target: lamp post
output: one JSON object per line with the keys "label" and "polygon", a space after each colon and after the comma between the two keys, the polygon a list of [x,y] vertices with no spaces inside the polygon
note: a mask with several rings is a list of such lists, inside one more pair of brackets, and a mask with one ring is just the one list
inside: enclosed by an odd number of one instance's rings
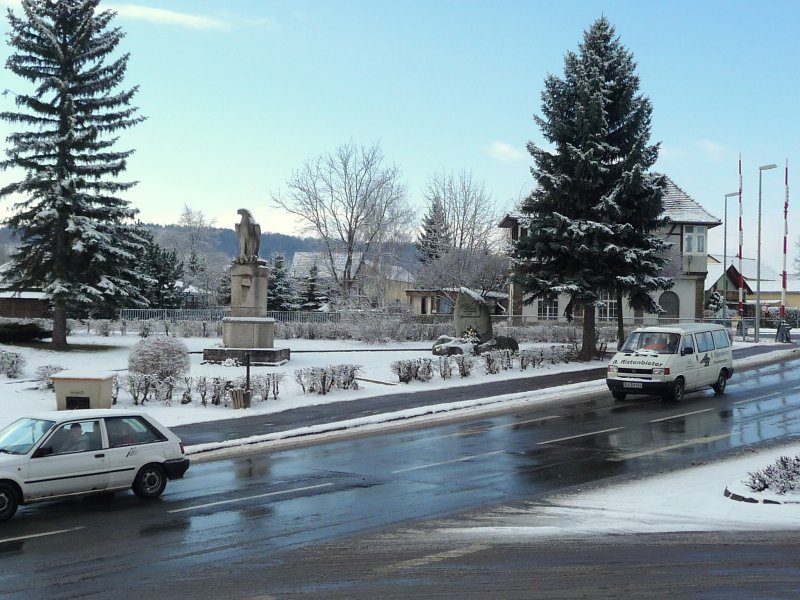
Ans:
{"label": "lamp post", "polygon": [[757,245],[757,283],[756,299],[754,329],[754,342],[759,342],[761,302],[760,293],[761,241],[762,191],[762,173],[766,170],[774,169],[778,166],[775,164],[769,164],[759,167],[759,181],[758,204],[758,222]]}
{"label": "lamp post", "polygon": [[728,299],[727,294],[728,290],[727,265],[727,200],[731,197],[738,197],[739,191],[725,194],[724,201],[724,234],[723,265],[724,297],[725,303],[723,309],[723,318],[727,318],[727,305]]}

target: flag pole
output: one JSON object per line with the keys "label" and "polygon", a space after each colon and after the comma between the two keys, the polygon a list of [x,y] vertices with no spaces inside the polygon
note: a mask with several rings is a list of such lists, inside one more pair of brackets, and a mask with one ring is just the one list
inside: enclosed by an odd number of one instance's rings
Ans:
{"label": "flag pole", "polygon": [[786,159],[785,176],[785,192],[784,215],[783,259],[782,282],[780,314],[780,320],[785,320],[785,309],[787,285],[787,272],[786,268],[787,256],[788,230],[788,217],[789,195],[788,164],[788,159]]}
{"label": "flag pole", "polygon": [[742,161],[740,152],[738,165],[739,173],[739,248],[738,252],[739,260],[739,299],[738,312],[742,329],[743,340],[746,332],[744,325],[743,291],[744,281],[742,270],[742,266],[743,262],[742,258],[743,242],[743,227],[742,188]]}

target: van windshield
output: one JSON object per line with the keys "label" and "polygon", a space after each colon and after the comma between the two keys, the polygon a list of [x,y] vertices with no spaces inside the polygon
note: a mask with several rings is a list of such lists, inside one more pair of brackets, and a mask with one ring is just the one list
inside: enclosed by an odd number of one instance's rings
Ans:
{"label": "van windshield", "polygon": [[670,333],[647,331],[635,331],[629,335],[621,349],[621,351],[630,353],[634,352],[647,353],[670,354],[676,354],[679,350],[680,335],[676,333]]}

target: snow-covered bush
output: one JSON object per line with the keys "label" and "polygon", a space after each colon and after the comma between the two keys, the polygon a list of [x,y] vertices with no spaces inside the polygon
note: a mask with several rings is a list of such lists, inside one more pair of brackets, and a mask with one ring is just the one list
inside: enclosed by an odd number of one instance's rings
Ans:
{"label": "snow-covered bush", "polygon": [[295,379],[304,393],[313,393],[324,395],[334,389],[358,389],[356,375],[362,367],[354,365],[343,364],[324,367],[312,367],[295,371]]}
{"label": "snow-covered bush", "polygon": [[455,355],[452,357],[454,361],[458,368],[459,374],[462,378],[466,377],[470,375],[473,367],[473,356],[465,355],[461,355]]}
{"label": "snow-covered bush", "polygon": [[420,358],[418,359],[397,361],[391,364],[391,370],[398,376],[400,383],[408,383],[413,380],[423,381],[429,381],[433,376],[432,360],[428,358]]}
{"label": "snow-covered bush", "polygon": [[262,401],[267,401],[272,394],[273,399],[277,399],[280,391],[279,388],[285,377],[285,373],[268,373],[263,375],[255,375],[251,377],[250,385],[254,398],[260,397]]}
{"label": "snow-covered bush", "polygon": [[0,371],[10,379],[18,378],[22,375],[24,367],[26,363],[25,358],[19,353],[4,350],[0,350]]}
{"label": "snow-covered bush", "polygon": [[438,362],[437,369],[440,376],[443,380],[446,380],[452,378],[453,372],[453,362],[449,356],[440,356]]}
{"label": "snow-covered bush", "polygon": [[47,389],[54,390],[54,385],[51,376],[56,373],[63,371],[65,369],[58,365],[42,365],[35,370],[35,377],[39,383],[39,389]]}
{"label": "snow-covered bush", "polygon": [[717,291],[713,291],[706,300],[705,304],[705,308],[715,314],[719,313],[725,305],[725,300],[722,294]]}
{"label": "snow-covered bush", "polygon": [[162,336],[144,338],[135,344],[131,350],[128,367],[130,372],[154,376],[160,380],[165,380],[171,377],[176,378],[182,376],[190,370],[190,363],[187,345],[178,339]]}
{"label": "snow-covered bush", "polygon": [[484,369],[486,374],[494,374],[498,373],[502,370],[507,370],[512,367],[513,353],[507,350],[496,350],[494,351],[487,352],[481,355],[484,361]]}
{"label": "snow-covered bush", "polygon": [[782,495],[800,490],[800,456],[792,457],[782,456],[773,464],[760,471],[748,473],[748,478],[742,482],[750,489],[755,492],[769,491]]}
{"label": "snow-covered bush", "polygon": [[139,332],[139,336],[143,338],[147,338],[150,334],[152,330],[152,322],[149,320],[143,320],[139,322],[139,326],[138,330]]}

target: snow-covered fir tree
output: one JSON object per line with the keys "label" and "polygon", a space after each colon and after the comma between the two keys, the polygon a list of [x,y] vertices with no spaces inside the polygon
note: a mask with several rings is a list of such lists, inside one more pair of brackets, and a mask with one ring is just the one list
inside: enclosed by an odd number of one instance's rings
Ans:
{"label": "snow-covered fir tree", "polygon": [[99,0],[21,0],[22,16],[9,11],[8,43],[13,50],[5,66],[28,84],[29,90],[15,89],[16,110],[0,113],[1,118],[17,129],[7,137],[6,159],[0,163],[0,169],[20,171],[17,181],[0,188],[0,197],[15,196],[14,214],[6,220],[20,241],[13,258],[11,289],[41,288],[53,301],[53,346],[61,349],[67,345],[67,310],[112,302],[129,306],[147,304],[136,285],[140,276],[136,259],[143,241],[133,220],[137,211],[117,195],[135,184],[117,181],[133,151],[114,149],[119,133],[143,120],[129,104],[138,88],[121,89],[130,55],[112,56],[125,34],[112,24],[115,12],[98,10]]}
{"label": "snow-covered fir tree", "polygon": [[285,256],[281,253],[274,253],[271,258],[268,285],[268,297],[267,301],[268,309],[274,311],[287,311],[296,310],[298,306],[297,298],[287,271],[285,263]]}
{"label": "snow-covered fir tree", "polygon": [[663,223],[663,178],[647,171],[657,160],[658,146],[649,144],[652,107],[648,98],[640,94],[633,55],[624,48],[608,20],[602,16],[585,33],[577,54],[570,52],[565,57],[564,77],[548,76],[542,96],[542,116],[534,117],[548,146],[527,145],[535,163],[532,173],[539,185],[521,207],[526,217],[519,224],[528,231],[514,246],[516,277],[531,299],[564,292],[571,297],[565,315],[571,319],[575,308],[583,309],[583,359],[593,357],[596,342],[595,309],[603,293],[626,295],[632,306],[652,312],[661,310],[648,292],[671,287],[673,281],[658,275],[667,258],[662,254],[667,245],[655,232]]}
{"label": "snow-covered fir tree", "polygon": [[183,294],[182,286],[184,266],[174,249],[164,249],[154,241],[152,233],[145,230],[145,240],[140,259],[141,270],[147,277],[146,287],[144,289],[144,294],[148,301],[148,308],[170,309],[179,308],[183,305]]}
{"label": "snow-covered fir tree", "polygon": [[231,302],[232,291],[231,288],[231,276],[230,267],[227,267],[222,273],[218,280],[215,292],[215,301],[217,306],[229,306]]}
{"label": "snow-covered fir tree", "polygon": [[440,198],[434,196],[431,200],[422,222],[422,229],[415,244],[418,258],[422,263],[429,263],[441,257],[451,246],[451,240],[448,232],[446,215]]}
{"label": "snow-covered fir tree", "polygon": [[317,265],[313,264],[309,270],[308,276],[303,280],[302,289],[300,297],[300,310],[309,311],[319,310],[329,299],[319,281],[319,271]]}

